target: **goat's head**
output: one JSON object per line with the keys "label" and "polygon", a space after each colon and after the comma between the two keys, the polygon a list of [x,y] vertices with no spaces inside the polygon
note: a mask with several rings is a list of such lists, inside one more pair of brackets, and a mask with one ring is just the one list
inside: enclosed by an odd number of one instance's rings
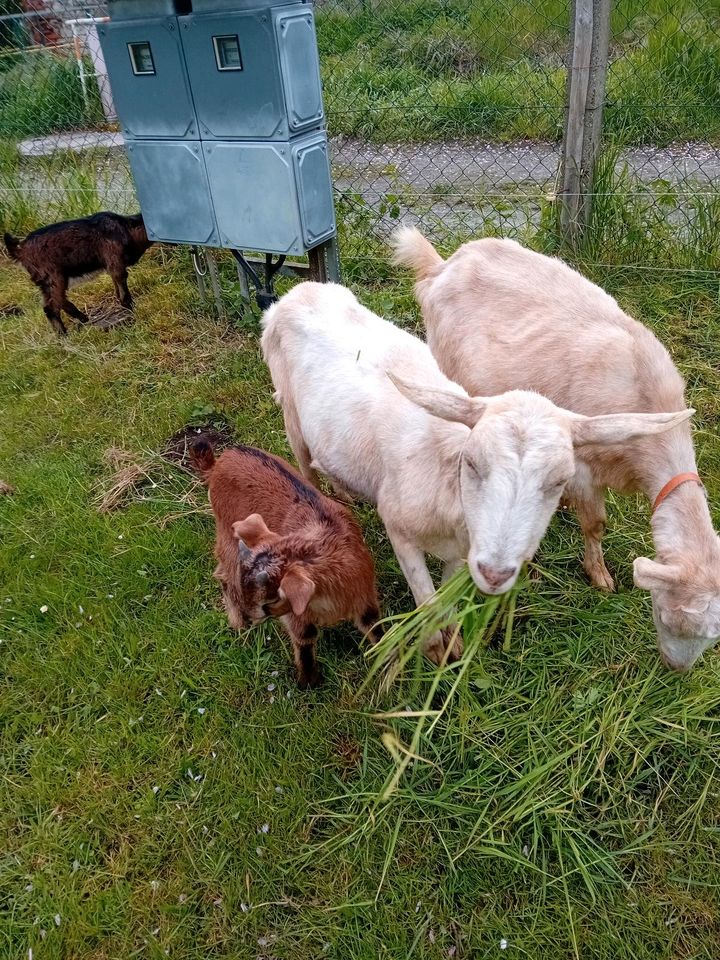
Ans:
{"label": "goat's head", "polygon": [[701,560],[675,556],[668,563],[641,557],[634,560],[634,580],[637,587],[650,591],[659,650],[664,663],[672,669],[682,672],[688,670],[705,651],[720,642],[720,540],[716,537],[707,557]]}
{"label": "goat's head", "polygon": [[315,592],[315,584],[310,575],[308,567],[297,555],[297,550],[288,550],[285,538],[269,529],[260,514],[253,514],[233,524],[233,534],[238,543],[242,597],[245,615],[255,624],[271,617],[279,617],[291,612],[300,617],[306,610]]}
{"label": "goat's head", "polygon": [[138,247],[143,247],[146,249],[153,245],[154,241],[151,241],[148,237],[142,213],[138,213],[127,217],[126,220],[127,226],[133,241]]}
{"label": "goat's head", "polygon": [[403,381],[394,373],[390,378],[405,396],[435,416],[465,425],[470,429],[459,460],[459,490],[470,542],[468,565],[478,588],[486,594],[502,594],[513,586],[523,563],[533,557],[569,480],[575,475],[575,447],[622,442],[666,430],[689,418],[693,411],[669,414],[624,414],[587,417],[559,408],[548,399],[528,391],[514,391],[488,398],[470,397],[462,391],[427,388]]}

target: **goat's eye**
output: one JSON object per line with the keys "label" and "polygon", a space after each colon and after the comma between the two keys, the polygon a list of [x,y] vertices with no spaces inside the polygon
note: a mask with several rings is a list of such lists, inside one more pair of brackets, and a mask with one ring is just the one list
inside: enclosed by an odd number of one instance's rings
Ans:
{"label": "goat's eye", "polygon": [[484,470],[466,456],[464,461],[469,470],[475,474],[477,478],[483,481],[487,478],[487,471]]}
{"label": "goat's eye", "polygon": [[545,485],[544,490],[549,494],[556,494],[560,493],[568,482],[566,479],[558,481],[552,481]]}

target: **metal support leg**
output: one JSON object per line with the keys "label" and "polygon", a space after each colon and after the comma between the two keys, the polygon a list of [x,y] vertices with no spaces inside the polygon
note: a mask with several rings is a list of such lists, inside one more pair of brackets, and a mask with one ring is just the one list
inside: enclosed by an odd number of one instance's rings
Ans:
{"label": "metal support leg", "polygon": [[255,295],[258,306],[262,312],[272,304],[276,302],[278,298],[274,291],[274,277],[281,269],[285,261],[285,255],[281,256],[273,263],[272,254],[265,254],[264,272],[265,277],[264,284],[255,270],[239,250],[230,250],[247,277],[253,284],[256,291]]}
{"label": "metal support leg", "polygon": [[309,251],[310,277],[317,282],[328,282],[341,283],[341,276],[338,249],[336,236]]}
{"label": "metal support leg", "polygon": [[[245,270],[241,267],[240,262],[236,260],[236,266],[240,289],[241,298],[249,304],[251,300],[251,297],[247,277]],[[242,256],[242,250],[237,252]]]}
{"label": "metal support leg", "polygon": [[200,250],[196,245],[192,249],[192,261],[197,283],[200,299],[203,304],[206,302],[206,290],[205,277],[207,274],[207,263],[204,252]]}
{"label": "metal support leg", "polygon": [[207,251],[206,255],[207,257],[208,272],[210,283],[214,298],[218,317],[224,319],[224,311],[221,294],[217,264],[214,255],[212,251]]}

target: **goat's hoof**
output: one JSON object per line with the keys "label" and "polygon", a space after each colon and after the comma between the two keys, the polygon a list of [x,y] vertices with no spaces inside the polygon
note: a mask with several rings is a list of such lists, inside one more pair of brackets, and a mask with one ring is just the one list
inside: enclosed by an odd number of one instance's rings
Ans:
{"label": "goat's hoof", "polygon": [[611,593],[616,592],[616,585],[611,575],[604,564],[600,567],[586,568],[586,572],[592,585],[601,591]]}
{"label": "goat's hoof", "polygon": [[[424,650],[425,656],[435,664],[452,663],[458,660],[463,654],[463,643],[459,627],[446,627],[439,633],[434,635],[427,643]],[[449,647],[449,653],[445,654]]]}
{"label": "goat's hoof", "polygon": [[298,686],[301,690],[318,688],[322,685],[323,679],[322,673],[318,667],[315,671],[304,673],[298,676]]}
{"label": "goat's hoof", "polygon": [[355,502],[355,497],[344,488],[338,485],[332,484],[333,493],[335,499],[347,505],[353,505]]}
{"label": "goat's hoof", "polygon": [[455,662],[461,658],[463,653],[464,647],[461,631],[458,625],[443,629],[443,641],[445,650],[450,646],[450,652],[447,659],[449,663]]}

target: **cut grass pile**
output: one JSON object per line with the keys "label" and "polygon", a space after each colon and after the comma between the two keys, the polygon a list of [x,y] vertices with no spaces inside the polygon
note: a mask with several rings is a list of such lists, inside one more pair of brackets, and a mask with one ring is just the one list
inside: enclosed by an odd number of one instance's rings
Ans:
{"label": "cut grass pile", "polygon": [[[59,343],[42,314],[38,293],[18,266],[0,260],[0,478],[16,491],[0,499],[0,949],[3,958],[148,958],[274,960],[481,957],[503,956],[544,960],[647,960],[716,957],[720,930],[720,784],[719,777],[720,657],[714,651],[688,677],[671,675],[659,665],[647,596],[631,587],[631,558],[651,551],[646,504],[611,496],[607,556],[621,590],[602,596],[586,584],[579,562],[583,540],[571,515],[559,513],[540,551],[540,578],[527,580],[517,598],[509,650],[501,626],[493,643],[442,671],[412,657],[388,692],[367,678],[369,666],[352,627],[327,631],[319,644],[327,682],[319,691],[296,690],[287,642],[274,625],[237,638],[229,633],[212,573],[212,521],[192,477],[156,457],[187,423],[229,423],[239,440],[289,455],[252,317],[231,325],[210,318],[199,305],[187,253],[153,250],[130,275],[138,312],[133,326],[76,330]],[[720,330],[717,277],[631,270],[621,264],[592,269],[593,276],[662,336],[688,378],[700,464],[713,506],[720,502],[719,394]],[[346,261],[356,291],[367,305],[417,329],[410,280],[387,269],[383,281],[362,284],[362,249]],[[381,526],[370,507],[357,508],[375,558],[386,615],[408,611],[412,603]],[[124,464],[107,452],[130,452],[150,477],[102,514],[97,505]],[[74,292],[83,309],[110,292],[106,277]],[[428,714],[412,760],[397,779],[397,759],[413,740],[420,710]],[[237,290],[230,258],[221,263],[222,286],[231,315]]]}
{"label": "cut grass pile", "polygon": [[[400,694],[403,700],[417,696],[420,676],[424,674],[424,653],[427,641],[438,631],[445,630],[449,638],[464,637],[463,656],[449,665],[448,657],[452,644],[447,643],[445,656],[434,673],[420,710],[399,707],[373,717],[378,720],[417,719],[407,746],[390,730],[381,737],[396,762],[396,768],[389,774],[380,794],[380,799],[385,800],[395,791],[409,765],[422,758],[417,752],[424,737],[429,736],[445,713],[451,708],[455,694],[467,683],[468,671],[481,651],[488,646],[498,628],[502,626],[504,630],[503,651],[509,651],[519,583],[505,595],[493,597],[479,597],[467,566],[440,586],[429,601],[412,611],[386,618],[387,629],[382,639],[368,650],[366,655],[371,665],[361,691],[377,689],[383,693],[396,682],[411,679],[411,687]],[[447,693],[441,699],[439,692],[445,678],[450,681]]]}

